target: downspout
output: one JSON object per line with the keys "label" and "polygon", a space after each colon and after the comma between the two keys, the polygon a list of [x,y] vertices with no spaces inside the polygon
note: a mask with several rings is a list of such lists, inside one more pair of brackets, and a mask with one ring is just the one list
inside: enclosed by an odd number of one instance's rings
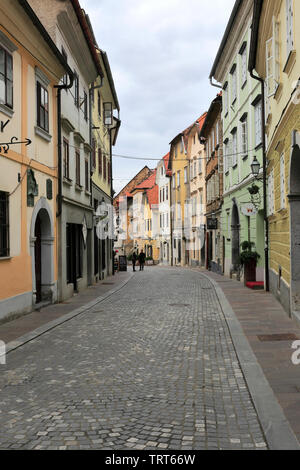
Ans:
{"label": "downspout", "polygon": [[73,86],[74,78],[73,74],[69,73],[68,74],[70,80],[70,84],[58,85],[53,86],[57,89],[57,126],[58,148],[58,184],[57,207],[57,211],[56,216],[60,218],[62,211],[62,144],[61,140],[62,136],[61,127],[61,91],[70,89]]}
{"label": "downspout", "polygon": [[[170,233],[171,251],[171,266],[175,265],[174,264],[173,251],[174,244],[173,246],[173,218],[174,210],[173,212],[172,193],[173,189],[172,185],[172,181],[173,177],[171,173],[170,180]],[[171,167],[171,171],[172,169],[172,164],[171,153],[170,151]]]}
{"label": "downspout", "polygon": [[222,86],[215,83],[213,83],[213,77],[210,77],[210,82],[211,86],[221,89],[223,89],[223,88]]}
{"label": "downspout", "polygon": [[253,70],[250,71],[250,76],[261,83],[262,107],[262,119],[261,117],[262,125],[262,134],[263,156],[263,204],[265,227],[265,246],[264,250],[265,254],[265,274],[266,286],[266,290],[268,293],[270,289],[269,280],[269,224],[267,214],[267,167],[266,150],[265,127],[265,87],[264,80],[258,76],[254,75]]}

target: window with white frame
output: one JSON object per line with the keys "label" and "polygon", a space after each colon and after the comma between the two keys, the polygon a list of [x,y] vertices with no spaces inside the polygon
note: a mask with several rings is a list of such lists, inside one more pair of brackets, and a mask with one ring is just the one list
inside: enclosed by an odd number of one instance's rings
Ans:
{"label": "window with white frame", "polygon": [[272,170],[268,177],[268,203],[267,212],[268,216],[271,216],[275,211],[275,207],[274,188],[274,170]]}
{"label": "window with white frame", "polygon": [[245,42],[241,53],[241,62],[242,68],[241,66],[242,76],[242,86],[244,86],[247,80],[247,46]]}
{"label": "window with white frame", "polygon": [[191,161],[190,166],[190,180],[194,179],[193,178],[193,165]]}
{"label": "window with white frame", "polygon": [[176,178],[175,174],[173,174],[172,179],[172,186],[174,190],[176,187]]}
{"label": "window with white frame", "polygon": [[177,171],[177,187],[180,187],[180,171]]}
{"label": "window with white frame", "polygon": [[285,161],[284,154],[282,154],[280,158],[280,208],[283,209],[285,208]]}
{"label": "window with white frame", "polygon": [[258,146],[262,141],[262,106],[261,99],[255,106],[255,146]]}
{"label": "window with white frame", "polygon": [[232,68],[230,73],[231,75],[231,102],[234,103],[237,97],[237,71],[236,64],[234,64]]}
{"label": "window with white frame", "polygon": [[237,141],[237,129],[235,128],[232,132],[232,165],[234,168],[237,164],[237,154],[238,150]]}
{"label": "window with white frame", "polygon": [[229,170],[228,152],[229,153],[228,151],[229,149],[228,142],[228,138],[224,143],[224,171],[225,175]]}
{"label": "window with white frame", "polygon": [[187,165],[184,169],[184,182],[185,184],[188,183],[188,169]]}
{"label": "window with white frame", "polygon": [[198,157],[198,171],[200,175],[202,172],[202,154],[200,153]]}
{"label": "window with white frame", "polygon": [[241,123],[241,146],[242,158],[245,158],[248,154],[248,126],[247,117],[245,117],[243,121]]}
{"label": "window with white frame", "polygon": [[293,0],[286,0],[286,31],[287,35],[286,39],[287,43],[287,57],[290,57],[289,56],[292,51],[294,47],[293,32]]}
{"label": "window with white frame", "polygon": [[222,95],[223,97],[224,115],[226,116],[228,113],[228,82],[226,82],[223,87],[223,91]]}

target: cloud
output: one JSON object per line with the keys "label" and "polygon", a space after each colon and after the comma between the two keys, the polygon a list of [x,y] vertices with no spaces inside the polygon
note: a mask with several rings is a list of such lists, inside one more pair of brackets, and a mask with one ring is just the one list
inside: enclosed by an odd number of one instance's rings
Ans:
{"label": "cloud", "polygon": [[[121,108],[121,117],[122,123],[117,144],[112,153],[125,155],[162,157],[169,151],[169,142],[181,131],[187,127],[207,109],[218,90],[210,86],[208,77],[235,0],[188,0],[184,2],[177,0],[120,0],[113,2],[106,0],[81,0],[81,5],[89,15],[99,46],[107,52],[109,59]],[[118,192],[147,162],[152,168],[157,164],[152,161],[123,160],[114,156],[114,187]]]}

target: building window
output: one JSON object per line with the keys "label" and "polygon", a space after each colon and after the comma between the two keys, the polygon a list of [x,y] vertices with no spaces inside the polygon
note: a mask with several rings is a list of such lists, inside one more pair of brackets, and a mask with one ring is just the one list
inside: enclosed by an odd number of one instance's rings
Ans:
{"label": "building window", "polygon": [[84,91],[84,118],[87,122],[88,118],[88,97],[86,91]]}
{"label": "building window", "polygon": [[255,106],[255,145],[257,146],[261,144],[262,140],[262,115],[261,117],[262,111],[262,105],[260,100]]}
{"label": "building window", "polygon": [[173,174],[172,179],[172,186],[174,190],[176,187],[176,178],[175,174]]}
{"label": "building window", "polygon": [[199,166],[199,170],[198,171],[200,175],[202,172],[202,154],[199,154],[199,158],[198,162]]}
{"label": "building window", "polygon": [[78,75],[74,70],[74,103],[77,108],[79,107],[79,79]]}
{"label": "building window", "polygon": [[177,174],[177,187],[180,187],[180,171],[178,171]]}
{"label": "building window", "polygon": [[98,148],[98,174],[101,175],[102,175],[102,153],[100,148]]}
{"label": "building window", "polygon": [[247,119],[245,119],[241,124],[241,148],[242,156],[243,158],[247,156],[248,152],[248,126]]}
{"label": "building window", "polygon": [[241,74],[242,82],[242,86],[243,88],[247,80],[247,44],[248,43],[244,42],[241,48],[239,53],[241,56]]}
{"label": "building window", "polygon": [[13,60],[12,55],[7,52],[7,51],[0,47],[0,102],[13,109]]}
{"label": "building window", "polygon": [[63,176],[68,179],[69,179],[69,144],[68,142],[64,137],[63,142]]}
{"label": "building window", "polygon": [[274,214],[275,210],[274,199],[275,201],[274,194],[274,171],[272,170],[268,177],[268,200],[267,215],[270,216],[273,214]]}
{"label": "building window", "polygon": [[228,82],[226,82],[223,87],[223,97],[224,113],[225,117],[228,113]]}
{"label": "building window", "polygon": [[49,106],[48,91],[42,86],[40,82],[37,82],[37,126],[41,128],[47,132],[49,132]]}
{"label": "building window", "polygon": [[231,101],[233,104],[236,100],[237,96],[237,71],[236,64],[234,64],[232,68],[230,73],[231,73]]}
{"label": "building window", "polygon": [[99,91],[98,93],[98,102],[97,100],[98,114],[100,118],[101,115],[101,96]]}
{"label": "building window", "polygon": [[0,191],[0,257],[9,257],[9,194],[6,192]]}
{"label": "building window", "polygon": [[282,154],[280,158],[280,208],[283,209],[285,208],[285,163],[284,154]]}
{"label": "building window", "polygon": [[185,184],[188,183],[188,167],[185,167],[184,170],[184,182]]}
{"label": "building window", "polygon": [[[67,54],[64,48],[62,47],[61,51],[62,55],[66,62],[68,62],[68,59]],[[63,77],[63,84],[65,84],[65,86],[68,82],[68,74],[65,74]]]}
{"label": "building window", "polygon": [[76,166],[76,183],[79,187],[80,185],[80,153],[77,149],[75,152]]}
{"label": "building window", "polygon": [[88,159],[85,159],[85,187],[86,191],[89,191],[89,168]]}
{"label": "building window", "polygon": [[93,168],[96,168],[96,141],[93,137],[92,142],[92,162]]}
{"label": "building window", "polygon": [[293,32],[293,0],[286,0],[286,18],[287,36],[286,41],[287,39],[287,56],[288,58],[291,52],[292,52],[294,47]]}
{"label": "building window", "polygon": [[238,149],[237,142],[237,131],[236,129],[232,131],[232,167],[235,167],[237,164],[237,153]]}
{"label": "building window", "polygon": [[106,157],[107,156],[103,155],[103,176],[106,181],[107,175],[107,166]]}
{"label": "building window", "polygon": [[170,199],[169,198],[168,189],[169,189],[167,185],[166,188],[166,200]]}

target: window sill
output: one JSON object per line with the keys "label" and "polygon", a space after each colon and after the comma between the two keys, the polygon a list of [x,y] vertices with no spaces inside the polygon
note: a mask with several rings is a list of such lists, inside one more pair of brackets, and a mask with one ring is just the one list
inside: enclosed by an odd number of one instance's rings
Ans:
{"label": "window sill", "polygon": [[231,168],[236,169],[238,165],[237,164],[237,163],[231,166],[233,167]]}
{"label": "window sill", "polygon": [[245,88],[247,84],[247,79],[243,84],[241,88],[243,90]]}
{"label": "window sill", "polygon": [[248,157],[248,155],[244,155],[243,157],[242,155],[242,160],[246,160]]}
{"label": "window sill", "polygon": [[79,185],[76,183],[75,187],[76,191],[81,192],[83,191],[83,187],[80,185]]}
{"label": "window sill", "polygon": [[288,75],[290,75],[291,72],[295,64],[296,60],[296,51],[294,50],[292,50],[289,54],[288,58],[285,65],[282,71]]}
{"label": "window sill", "polygon": [[0,262],[3,261],[11,260],[13,258],[10,256],[6,256],[4,257],[0,257]]}
{"label": "window sill", "polygon": [[263,146],[261,142],[260,144],[259,144],[255,147],[255,151],[260,150],[262,147]]}
{"label": "window sill", "polygon": [[85,190],[85,193],[87,196],[91,196],[91,192],[89,190]]}
{"label": "window sill", "polygon": [[63,183],[64,183],[70,186],[72,185],[72,180],[65,177],[63,177]]}
{"label": "window sill", "polygon": [[14,113],[14,110],[10,108],[6,105],[4,103],[0,103],[0,112],[1,112],[7,116],[7,117],[12,118]]}
{"label": "window sill", "polygon": [[46,141],[51,143],[52,137],[48,132],[41,128],[37,126],[35,126],[35,134],[44,139]]}

